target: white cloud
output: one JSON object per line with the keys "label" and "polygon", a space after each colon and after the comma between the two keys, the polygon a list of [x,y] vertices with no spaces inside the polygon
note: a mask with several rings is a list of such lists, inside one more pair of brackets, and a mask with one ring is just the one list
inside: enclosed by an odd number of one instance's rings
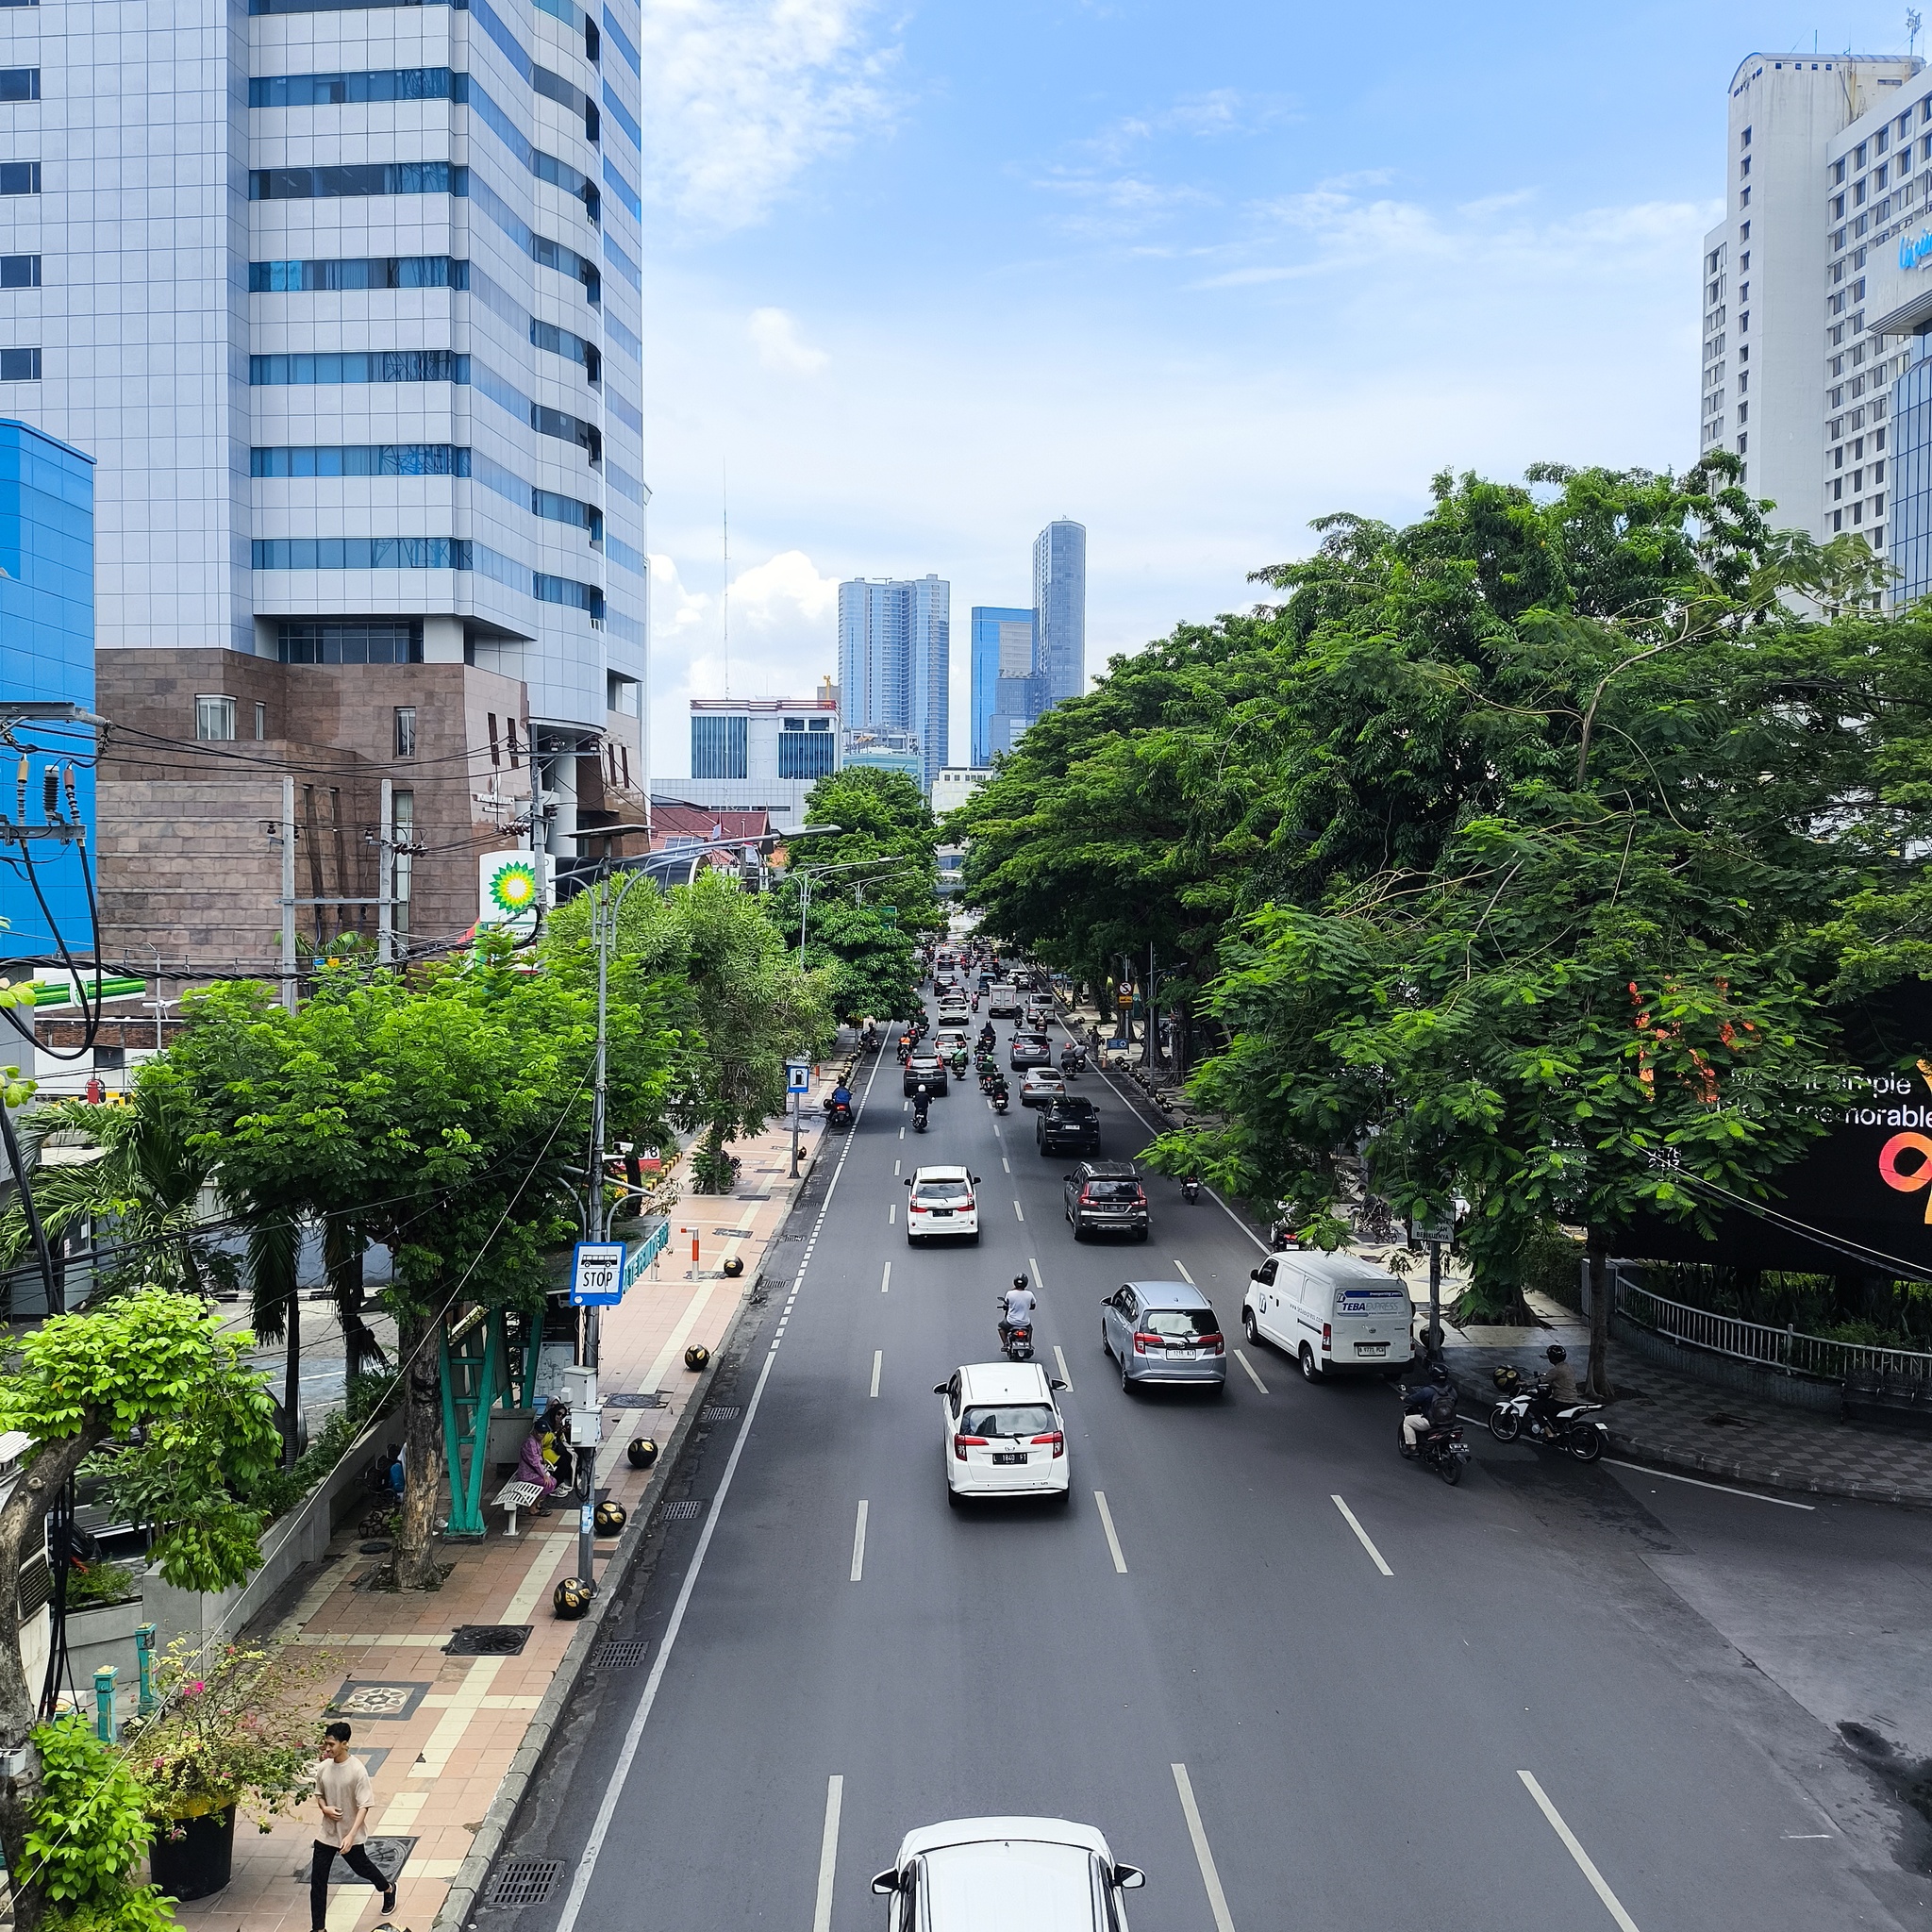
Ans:
{"label": "white cloud", "polygon": [[891,104],[883,83],[893,54],[867,44],[866,31],[874,0],[644,0],[641,41],[646,191],[685,217],[725,228],[756,223],[809,163],[845,145],[857,130],[887,119]]}
{"label": "white cloud", "polygon": [[761,308],[751,312],[746,330],[758,350],[761,365],[769,370],[811,375],[820,373],[831,359],[824,351],[807,345],[798,336],[795,319],[781,308]]}

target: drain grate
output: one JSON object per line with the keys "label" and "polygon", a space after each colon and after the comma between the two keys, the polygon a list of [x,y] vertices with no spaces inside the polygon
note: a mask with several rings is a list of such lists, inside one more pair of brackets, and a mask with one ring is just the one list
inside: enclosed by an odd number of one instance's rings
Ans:
{"label": "drain grate", "polygon": [[533,1630],[531,1625],[461,1625],[457,1627],[443,1649],[445,1655],[475,1657],[510,1657],[520,1655]]}
{"label": "drain grate", "polygon": [[608,1394],[603,1397],[602,1406],[608,1408],[630,1409],[645,1409],[658,1408],[664,1406],[664,1397],[660,1391],[647,1391]]}
{"label": "drain grate", "polygon": [[604,1669],[619,1669],[635,1667],[643,1663],[647,1651],[647,1645],[643,1641],[625,1640],[613,1640],[603,1644],[596,1657],[597,1667]]}
{"label": "drain grate", "polygon": [[700,1422],[706,1424],[721,1424],[735,1420],[741,1412],[739,1405],[713,1405],[706,1407],[701,1412]]}
{"label": "drain grate", "polygon": [[671,1503],[664,1513],[673,1520],[694,1520],[702,1514],[705,1505],[703,1499],[688,1499]]}
{"label": "drain grate", "polygon": [[513,1909],[547,1903],[562,1870],[562,1860],[518,1860],[504,1864],[493,1876],[485,1901],[490,1907]]}

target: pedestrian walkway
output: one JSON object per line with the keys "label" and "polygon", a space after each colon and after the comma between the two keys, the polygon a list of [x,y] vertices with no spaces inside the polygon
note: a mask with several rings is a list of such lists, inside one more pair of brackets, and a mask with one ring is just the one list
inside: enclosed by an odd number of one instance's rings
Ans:
{"label": "pedestrian walkway", "polygon": [[[425,1932],[437,1917],[581,1624],[553,1616],[552,1590],[577,1570],[575,1515],[520,1516],[514,1540],[506,1534],[504,1512],[491,1508],[483,1541],[438,1545],[451,1574],[438,1592],[385,1592],[368,1587],[385,1559],[362,1549],[354,1519],[333,1541],[325,1562],[293,1586],[299,1599],[247,1635],[325,1649],[329,1664],[316,1696],[318,1730],[325,1702],[354,1726],[353,1749],[373,1772],[372,1856],[388,1872],[402,1856],[395,1924]],[[674,1453],[711,1376],[686,1370],[683,1353],[692,1342],[718,1353],[759,1280],[760,1262],[794,1199],[790,1119],[734,1147],[741,1161],[739,1188],[731,1196],[682,1196],[672,1211],[673,1246],[602,1320],[599,1391],[607,1406],[596,1483],[635,1514],[671,1479]],[[238,1827],[232,1882],[218,1895],[177,1907],[182,1922],[241,1932],[308,1932],[308,1880],[315,1821],[312,1807],[264,1834]],[[327,1921],[329,1932],[351,1932],[380,1918],[378,1894],[339,1864]],[[819,1101],[833,1084],[829,1065],[806,1117],[805,1173],[819,1151]],[[451,1655],[455,1633],[480,1630],[507,1647],[496,1654]],[[634,1435],[652,1437],[662,1450],[654,1470],[631,1469],[625,1448]],[[700,1254],[693,1268],[689,1241],[678,1228],[696,1228]],[[599,1575],[617,1545],[599,1542]],[[738,1279],[723,1272],[734,1256],[745,1264]]]}
{"label": "pedestrian walkway", "polygon": [[[1611,1372],[1618,1396],[1607,1410],[1612,1455],[1724,1481],[1871,1501],[1932,1507],[1932,1438],[1785,1406],[1695,1379],[1649,1361],[1612,1342]],[[1542,1364],[1544,1348],[1560,1341],[1582,1381],[1590,1354],[1590,1330],[1573,1311],[1532,1292],[1529,1305],[1550,1325],[1532,1328],[1446,1327],[1444,1357],[1464,1394],[1465,1412],[1476,1422],[1487,1415],[1493,1368],[1508,1362],[1527,1379]]]}

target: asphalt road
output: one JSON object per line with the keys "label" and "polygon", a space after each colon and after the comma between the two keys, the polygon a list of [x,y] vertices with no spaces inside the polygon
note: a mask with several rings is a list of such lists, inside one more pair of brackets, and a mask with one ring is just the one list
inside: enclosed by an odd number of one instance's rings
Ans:
{"label": "asphalt road", "polygon": [[[1226,1396],[1124,1392],[1099,1345],[1098,1301],[1125,1279],[1191,1276],[1211,1295],[1231,1339],[1257,1243],[1217,1205],[1154,1178],[1154,1235],[1146,1245],[1075,1244],[1058,1210],[1063,1158],[1038,1156],[1029,1113],[995,1120],[971,1081],[933,1106],[931,1132],[912,1135],[888,1055],[851,1135],[820,1168],[778,1252],[772,1300],[718,1389],[677,1493],[698,1510],[660,1524],[608,1632],[646,1641],[644,1664],[591,1675],[505,1854],[564,1863],[546,1905],[476,1913],[479,1932],[668,1932],[737,1925],[836,1932],[884,1923],[867,1884],[909,1827],[964,1814],[1044,1812],[1095,1824],[1149,1881],[1129,1902],[1136,1932],[1484,1924],[1493,1928],[1927,1926],[1932,1835],[1835,1736],[1833,1711],[1882,1700],[1887,1653],[1818,1694],[1815,1670],[1868,1562],[1896,1601],[1900,1557],[1922,1575],[1932,1547],[1925,1519],[1882,1510],[1803,1511],[1487,1443],[1458,1491],[1397,1457],[1395,1401],[1379,1382],[1314,1387],[1265,1347],[1231,1366]],[[1041,1358],[1065,1359],[1073,1504],[949,1509],[935,1382],[995,1352],[993,1291],[1022,1270],[1036,1278]],[[983,1177],[980,1245],[908,1251],[902,1177],[919,1161],[963,1160]],[[1091,1074],[1077,1087],[1102,1104],[1108,1156],[1132,1156],[1150,1136],[1118,1094]],[[1792,1594],[1760,1588],[1790,1555],[1796,1576],[1835,1574],[1808,1634]],[[1773,1669],[1758,1666],[1740,1631],[1757,1614],[1779,1641]]]}

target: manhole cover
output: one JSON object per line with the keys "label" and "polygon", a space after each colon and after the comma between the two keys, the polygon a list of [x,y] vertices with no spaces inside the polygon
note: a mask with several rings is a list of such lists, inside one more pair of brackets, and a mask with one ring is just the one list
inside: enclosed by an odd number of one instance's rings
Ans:
{"label": "manhole cover", "polygon": [[1723,1427],[1748,1427],[1752,1425],[1746,1419],[1723,1411],[1709,1414],[1705,1420],[1707,1425]]}
{"label": "manhole cover", "polygon": [[496,1908],[517,1908],[543,1904],[549,1898],[563,1867],[560,1860],[523,1860],[507,1863],[493,1875],[486,1900],[487,1906]]}
{"label": "manhole cover", "polygon": [[756,1230],[750,1228],[734,1227],[730,1228],[712,1228],[711,1233],[716,1237],[745,1239],[751,1238]]}
{"label": "manhole cover", "polygon": [[675,1520],[693,1520],[701,1515],[705,1506],[703,1499],[689,1499],[671,1503],[666,1511],[667,1516]]}
{"label": "manhole cover", "polygon": [[596,1661],[600,1668],[616,1669],[636,1667],[643,1663],[647,1651],[647,1645],[643,1641],[618,1640],[606,1642],[599,1651]]}
{"label": "manhole cover", "polygon": [[706,1406],[701,1412],[700,1421],[707,1424],[721,1424],[735,1420],[741,1412],[741,1406],[733,1405]]}
{"label": "manhole cover", "polygon": [[661,1392],[654,1391],[615,1393],[604,1396],[602,1404],[606,1407],[624,1409],[648,1409],[661,1407],[665,1402]]}
{"label": "manhole cover", "polygon": [[[396,1837],[375,1836],[362,1840],[362,1847],[386,1880],[394,1882],[418,1840],[415,1836]],[[354,1883],[360,1877],[339,1858],[331,1864],[328,1883],[332,1886]],[[294,1877],[306,1885],[311,1878],[311,1862],[307,1859],[295,1869]]]}
{"label": "manhole cover", "polygon": [[532,1625],[462,1625],[457,1627],[443,1649],[446,1655],[480,1657],[511,1657],[521,1653],[533,1630]]}

